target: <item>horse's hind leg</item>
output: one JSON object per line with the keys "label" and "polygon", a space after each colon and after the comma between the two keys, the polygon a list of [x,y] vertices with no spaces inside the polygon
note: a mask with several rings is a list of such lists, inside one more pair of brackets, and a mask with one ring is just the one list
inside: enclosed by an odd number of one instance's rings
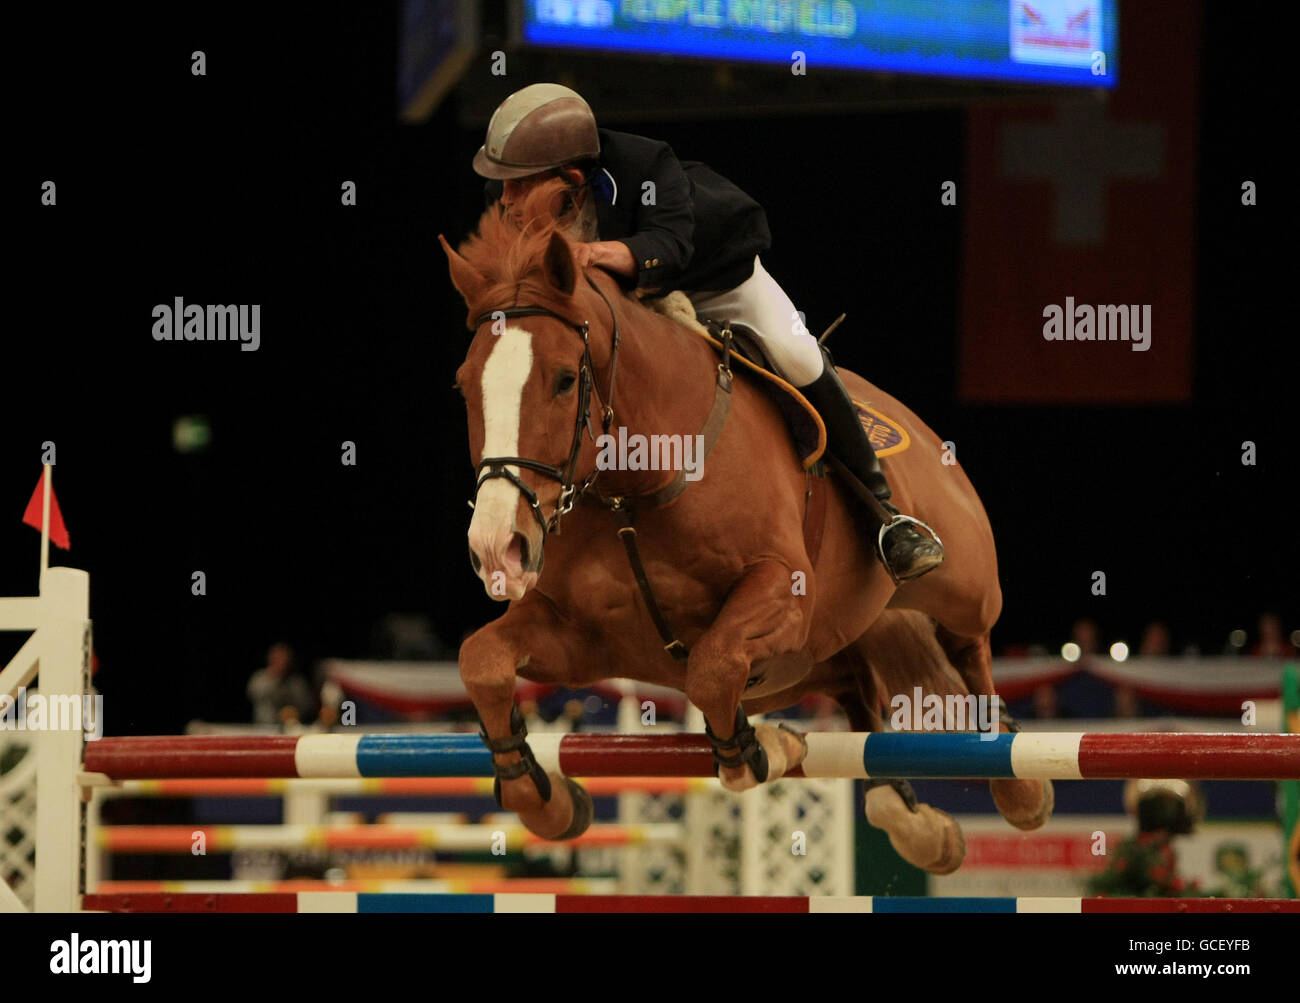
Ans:
{"label": "horse's hind leg", "polygon": [[[1054,789],[1050,780],[1023,780],[1002,778],[990,780],[990,789],[999,812],[1012,825],[1023,830],[1032,830],[1040,827],[1050,818],[1054,807]],[[938,640],[970,691],[998,700],[993,686],[991,649],[988,633],[972,638],[960,637],[940,625],[935,629]],[[1002,713],[999,725],[1000,732],[1015,732],[1020,728],[1010,716]]]}
{"label": "horse's hind leg", "polygon": [[[906,779],[875,778],[864,782],[864,808],[868,823],[886,832],[893,847],[908,862],[930,873],[945,874],[955,871],[963,861],[965,849],[964,839],[957,821],[947,813],[919,802],[912,787]],[[854,732],[882,731],[876,682],[869,666],[861,653],[850,648],[830,660],[838,672],[852,676],[849,685],[834,697],[845,712]]]}

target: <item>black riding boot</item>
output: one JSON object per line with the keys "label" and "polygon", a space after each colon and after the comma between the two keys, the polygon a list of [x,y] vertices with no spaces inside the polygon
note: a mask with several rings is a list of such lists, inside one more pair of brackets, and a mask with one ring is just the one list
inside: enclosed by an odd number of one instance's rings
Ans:
{"label": "black riding boot", "polygon": [[823,351],[824,367],[822,375],[813,383],[799,389],[820,414],[826,429],[828,451],[861,485],[854,489],[859,495],[868,490],[891,518],[883,527],[879,516],[864,499],[876,538],[877,553],[895,582],[904,582],[921,576],[937,567],[944,560],[944,550],[938,536],[917,520],[901,514],[889,501],[891,491],[847,390],[827,355]]}

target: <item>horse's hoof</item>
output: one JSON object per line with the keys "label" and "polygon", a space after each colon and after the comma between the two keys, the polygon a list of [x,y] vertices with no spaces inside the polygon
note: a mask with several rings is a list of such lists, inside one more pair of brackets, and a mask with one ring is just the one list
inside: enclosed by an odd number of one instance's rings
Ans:
{"label": "horse's hoof", "polygon": [[964,836],[954,817],[939,809],[934,809],[927,805],[921,805],[920,808],[930,810],[943,821],[945,840],[943,852],[935,862],[923,869],[930,873],[944,875],[955,872],[961,865],[964,860],[965,849]]}
{"label": "horse's hoof", "polygon": [[749,764],[738,767],[719,767],[718,778],[724,789],[732,792],[739,793],[755,787],[759,784]]}
{"label": "horse's hoof", "polygon": [[965,850],[964,837],[957,822],[950,814],[920,803],[915,810],[911,809],[896,789],[886,784],[867,790],[865,802],[866,817],[870,824],[886,832],[894,849],[909,863],[929,873],[946,874],[956,871],[963,861]]}
{"label": "horse's hoof", "polygon": [[784,724],[773,725],[764,723],[756,726],[756,736],[766,752],[768,761],[768,772],[767,781],[773,781],[781,778],[803,761],[807,754],[807,742],[803,735]]}
{"label": "horse's hoof", "polygon": [[573,839],[585,833],[592,823],[594,816],[594,806],[590,794],[580,785],[570,778],[565,777],[562,784],[568,789],[573,805],[573,816],[569,827],[556,839],[561,840]]}
{"label": "horse's hoof", "polygon": [[[755,726],[755,737],[763,749],[767,759],[768,771],[763,783],[778,780],[803,761],[807,753],[807,743],[804,736],[783,724],[777,725],[762,723]],[[756,787],[760,783],[747,762],[741,767],[722,767],[719,771],[719,778],[724,788],[734,792],[740,792]]]}
{"label": "horse's hoof", "polygon": [[533,834],[543,839],[557,841],[571,839],[585,832],[592,822],[594,809],[590,796],[585,789],[571,779],[550,772],[551,797],[543,803],[537,798],[535,788],[531,790],[533,804],[526,807],[515,808],[521,823]]}
{"label": "horse's hoof", "polygon": [[1029,831],[1039,828],[1049,820],[1054,808],[1054,789],[1051,780],[1036,781],[1028,780],[996,779],[990,781],[990,788],[996,807],[1005,820],[1018,829]]}

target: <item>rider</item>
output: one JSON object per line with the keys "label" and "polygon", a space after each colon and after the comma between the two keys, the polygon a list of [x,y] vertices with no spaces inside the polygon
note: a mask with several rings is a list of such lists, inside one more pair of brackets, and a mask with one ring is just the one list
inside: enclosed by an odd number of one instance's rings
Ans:
{"label": "rider", "polygon": [[[892,516],[878,553],[895,581],[912,580],[940,565],[944,555],[941,543],[889,503],[890,489],[845,386],[815,340],[804,327],[791,300],[761,265],[758,255],[772,246],[765,213],[756,201],[701,162],[679,162],[668,143],[597,127],[593,112],[579,93],[555,83],[538,83],[514,92],[496,109],[488,125],[486,140],[473,159],[473,169],[488,180],[485,199],[510,212],[534,183],[558,176],[570,181],[564,214],[577,209],[568,233],[575,242],[578,266],[597,265],[635,282],[638,296],[683,290],[701,316],[724,318],[752,329],[760,338],[782,376],[798,388],[823,418],[830,450]],[[871,532],[879,538],[880,520],[864,505]]]}

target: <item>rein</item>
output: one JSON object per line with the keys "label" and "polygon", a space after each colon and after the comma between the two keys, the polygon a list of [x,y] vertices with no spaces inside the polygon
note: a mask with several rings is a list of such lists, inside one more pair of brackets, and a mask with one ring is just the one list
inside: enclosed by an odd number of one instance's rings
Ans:
{"label": "rein", "polygon": [[[633,523],[636,507],[659,507],[678,497],[687,487],[684,470],[678,470],[673,482],[658,491],[642,496],[603,496],[596,486],[598,467],[579,482],[574,482],[584,426],[594,442],[595,437],[591,430],[591,400],[595,382],[595,369],[590,350],[588,321],[578,323],[544,306],[517,306],[485,312],[475,320],[475,331],[484,323],[501,317],[546,316],[563,321],[580,333],[584,347],[580,366],[578,406],[568,458],[563,468],[521,456],[484,457],[476,467],[477,488],[490,479],[503,478],[515,485],[526,499],[542,531],[543,546],[549,532],[559,533],[561,518],[570,511],[578,500],[585,498],[610,510],[621,523],[618,534],[624,545],[631,569],[666,651],[677,660],[686,660],[689,650],[676,639],[663,614],[645,572]],[[704,453],[701,462],[709,455],[726,422],[730,406],[733,377],[730,362],[732,337],[729,325],[723,325],[723,361],[718,364],[714,402],[703,429]],[[609,379],[601,413],[602,434],[609,435],[614,419],[613,402],[616,366],[621,337],[619,321],[611,303],[588,274],[587,281],[609,308],[613,321]],[[537,495],[508,466],[526,468],[560,483],[561,491],[550,519],[545,518]]]}

